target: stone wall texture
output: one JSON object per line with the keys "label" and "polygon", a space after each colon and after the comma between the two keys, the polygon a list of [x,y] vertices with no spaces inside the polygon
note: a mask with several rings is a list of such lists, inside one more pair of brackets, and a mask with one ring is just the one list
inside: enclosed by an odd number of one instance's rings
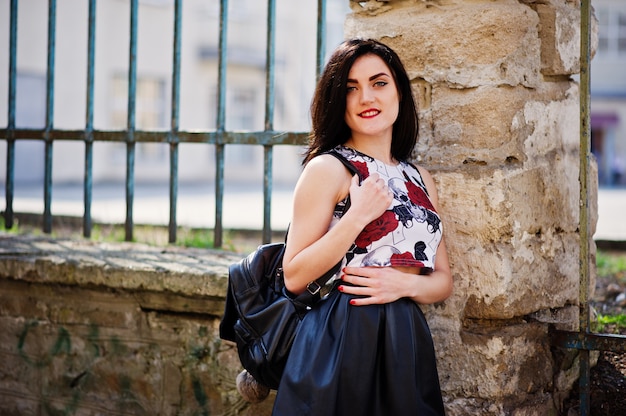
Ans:
{"label": "stone wall texture", "polygon": [[[414,158],[431,171],[437,182],[444,227],[455,280],[455,292],[448,301],[426,308],[437,349],[441,379],[448,415],[556,415],[578,373],[575,359],[550,347],[549,327],[576,331],[578,322],[579,270],[579,90],[572,76],[579,72],[580,38],[580,12],[578,3],[571,1],[434,1],[392,0],[384,1],[351,2],[353,12],[346,21],[346,37],[376,38],[392,47],[400,55],[413,83],[420,116],[420,139]],[[596,187],[592,187],[591,203],[592,211],[596,200]]]}
{"label": "stone wall texture", "polygon": [[257,405],[246,404],[236,390],[235,379],[241,368],[232,343],[219,340],[218,327],[224,306],[228,265],[240,259],[239,255],[217,251],[151,247],[131,243],[107,244],[33,237],[0,235],[0,377],[0,415],[270,415],[271,399]]}
{"label": "stone wall texture", "polygon": [[[579,70],[579,10],[576,2],[554,0],[540,1],[371,0],[351,3],[352,11],[346,21],[346,37],[376,37],[399,52],[411,77],[420,115],[420,138],[414,159],[432,172],[438,185],[445,232],[455,280],[455,293],[443,303],[424,307],[435,339],[442,387],[448,415],[556,415],[578,374],[575,352],[550,348],[549,328],[575,330],[578,322],[579,238],[579,119],[578,88],[572,78]],[[240,367],[233,345],[217,337],[227,281],[227,266],[241,256],[217,251],[150,247],[134,244],[111,244],[0,235],[0,414],[161,415],[270,415],[273,396],[261,404],[249,405],[238,395],[234,382]],[[595,186],[589,203],[595,214]]]}

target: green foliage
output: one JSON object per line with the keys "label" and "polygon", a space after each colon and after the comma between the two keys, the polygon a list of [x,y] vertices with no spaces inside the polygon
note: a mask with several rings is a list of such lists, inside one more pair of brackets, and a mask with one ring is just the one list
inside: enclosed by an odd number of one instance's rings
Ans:
{"label": "green foliage", "polygon": [[[132,242],[140,243],[155,246],[166,246],[171,244],[182,247],[197,248],[215,248],[213,229],[201,228],[178,227],[176,231],[176,243],[169,243],[169,234],[168,227],[156,225],[134,225]],[[125,242],[127,237],[124,224],[93,224],[89,240],[100,242]],[[14,219],[13,226],[9,229],[5,229],[5,221],[4,216],[0,215],[0,233],[16,235],[23,235],[44,236],[40,224],[30,223],[20,224],[18,218]],[[223,234],[222,249],[228,251],[250,251],[248,239],[237,235],[231,231],[225,230]],[[44,235],[52,237],[83,239],[83,229],[65,225],[60,227],[55,227],[52,233]]]}
{"label": "green foliage", "polygon": [[595,324],[594,332],[605,333],[609,332],[614,333],[620,333],[626,329],[626,314],[621,314],[617,315],[599,315]]}
{"label": "green foliage", "polygon": [[626,253],[611,253],[598,251],[596,258],[597,273],[599,277],[609,277],[614,276],[619,281],[626,284]]}
{"label": "green foliage", "polygon": [[91,234],[91,239],[95,241],[118,242],[125,242],[125,229],[121,226],[105,225],[101,225],[97,224],[92,227]]}
{"label": "green foliage", "polygon": [[[626,253],[622,252],[608,252],[598,251],[596,257],[597,275],[599,279],[608,279],[608,281],[614,281],[619,284],[626,285]],[[615,308],[604,315],[598,315],[596,320],[593,325],[593,332],[621,334],[626,332],[626,313],[622,312],[624,308]]]}
{"label": "green foliage", "polygon": [[[178,227],[176,235],[176,241],[174,245],[183,247],[196,248],[214,248],[213,229]],[[169,244],[169,234],[168,227],[147,225],[135,225],[133,232],[133,241],[140,243],[157,246],[164,246]],[[91,239],[95,241],[118,242],[125,242],[125,228],[120,225],[94,225],[92,229]],[[223,236],[223,240],[222,248],[225,250],[234,251],[234,247],[229,238],[229,233],[226,231]]]}
{"label": "green foliage", "polygon": [[179,230],[177,234],[177,240],[176,244],[180,246],[186,247],[203,248],[210,248],[214,247],[213,233],[212,230],[204,229],[196,229],[184,228]]}
{"label": "green foliage", "polygon": [[19,225],[17,221],[14,221],[13,225],[10,229],[6,229],[4,215],[0,215],[0,232],[11,234],[19,234]]}

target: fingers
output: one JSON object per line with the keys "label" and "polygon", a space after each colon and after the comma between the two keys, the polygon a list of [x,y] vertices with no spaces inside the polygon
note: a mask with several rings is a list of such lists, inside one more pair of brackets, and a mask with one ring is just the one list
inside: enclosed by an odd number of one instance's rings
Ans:
{"label": "fingers", "polygon": [[344,273],[341,277],[342,281],[348,283],[348,285],[340,285],[338,289],[342,292],[348,294],[360,296],[372,296],[374,292],[379,285],[378,279],[373,279],[372,276],[368,276],[371,270],[361,270],[359,274],[351,274],[344,269]]}
{"label": "fingers", "polygon": [[341,292],[345,294],[355,296],[354,298],[350,299],[350,304],[356,306],[361,306],[376,303],[378,303],[371,293],[371,289],[366,287],[355,286],[349,285],[339,285],[337,289]]}
{"label": "fingers", "polygon": [[338,286],[339,291],[348,295],[356,296],[350,302],[351,305],[364,305],[390,303],[404,296],[403,285],[406,285],[406,279],[403,279],[403,273],[386,267],[380,268],[358,268],[344,267],[341,279],[348,284]]}
{"label": "fingers", "polygon": [[367,182],[371,182],[377,189],[382,189],[386,186],[385,182],[377,173],[373,173],[367,178],[363,181],[363,183]]}
{"label": "fingers", "polygon": [[360,220],[364,222],[364,225],[374,220],[384,213],[390,206],[393,199],[384,180],[379,178],[378,174],[372,174],[360,183],[358,178],[355,174],[351,180],[350,186],[351,210],[358,213]]}
{"label": "fingers", "polygon": [[393,197],[393,192],[389,187],[384,179],[380,178],[378,174],[372,174],[361,183],[361,187],[370,188],[372,193],[372,197],[376,196],[382,198],[382,200],[387,203],[390,203]]}
{"label": "fingers", "polygon": [[337,287],[339,291],[345,294],[353,296],[350,300],[350,304],[354,306],[361,306],[373,304],[378,304],[389,303],[395,299],[390,298],[386,298],[375,294],[372,290],[372,288],[366,287],[355,286],[347,285],[341,285]]}

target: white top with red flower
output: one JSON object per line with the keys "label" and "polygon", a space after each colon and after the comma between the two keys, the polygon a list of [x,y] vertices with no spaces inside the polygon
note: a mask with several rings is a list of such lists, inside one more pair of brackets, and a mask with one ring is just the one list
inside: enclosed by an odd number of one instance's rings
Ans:
{"label": "white top with red flower", "polygon": [[[366,226],[346,254],[342,263],[342,267],[347,265],[361,267],[409,266],[422,268],[422,274],[427,274],[434,269],[435,255],[442,236],[442,225],[439,217],[428,196],[427,189],[417,168],[411,163],[402,161],[395,165],[388,165],[376,159],[345,146],[337,146],[334,150],[350,162],[361,174],[362,180],[374,172],[387,182],[394,195],[391,205],[380,217]],[[330,225],[331,229],[343,214],[347,198],[337,205]]]}

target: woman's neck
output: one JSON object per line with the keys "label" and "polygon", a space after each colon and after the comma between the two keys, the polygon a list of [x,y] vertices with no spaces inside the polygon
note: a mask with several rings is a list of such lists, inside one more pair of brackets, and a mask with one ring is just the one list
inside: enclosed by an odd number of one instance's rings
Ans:
{"label": "woman's neck", "polygon": [[393,165],[398,162],[393,157],[391,153],[390,142],[388,145],[382,141],[364,140],[356,140],[351,137],[344,145],[357,151],[374,158],[377,159],[386,164]]}

